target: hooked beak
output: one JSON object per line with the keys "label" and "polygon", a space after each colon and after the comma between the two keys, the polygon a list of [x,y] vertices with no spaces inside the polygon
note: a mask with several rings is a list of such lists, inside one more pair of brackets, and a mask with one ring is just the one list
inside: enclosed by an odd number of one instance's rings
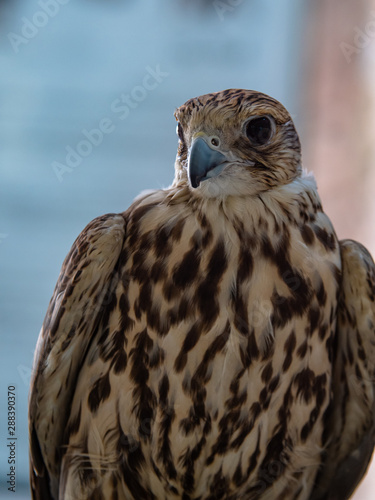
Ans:
{"label": "hooked beak", "polygon": [[228,162],[228,161],[225,155],[217,150],[212,149],[202,137],[197,137],[193,142],[189,152],[188,169],[188,174],[192,188],[197,188],[200,184],[200,182],[219,175]]}

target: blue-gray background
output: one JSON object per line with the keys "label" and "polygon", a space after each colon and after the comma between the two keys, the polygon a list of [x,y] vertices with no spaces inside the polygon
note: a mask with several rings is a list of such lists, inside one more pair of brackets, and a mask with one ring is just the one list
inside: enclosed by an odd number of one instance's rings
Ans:
{"label": "blue-gray background", "polygon": [[[211,1],[165,0],[0,0],[0,201],[1,331],[0,354],[0,498],[13,498],[6,488],[7,458],[6,392],[8,385],[15,385],[17,393],[17,490],[19,495],[28,480],[27,435],[27,395],[35,343],[62,262],[76,236],[91,219],[103,213],[123,211],[142,189],[167,186],[172,180],[176,145],[174,109],[190,97],[231,87],[258,89],[270,94],[283,102],[298,122],[297,97],[300,79],[300,48],[303,38],[303,27],[307,22],[304,1],[294,0]],[[112,121],[111,132],[74,168],[66,164],[67,146],[76,149],[85,137],[84,132],[97,128],[104,118]],[[152,90],[139,89],[150,69],[156,71],[158,67],[163,75]],[[126,115],[114,110],[122,94],[131,95],[133,106]],[[71,169],[61,170],[63,163]],[[53,169],[59,163],[59,174]]]}

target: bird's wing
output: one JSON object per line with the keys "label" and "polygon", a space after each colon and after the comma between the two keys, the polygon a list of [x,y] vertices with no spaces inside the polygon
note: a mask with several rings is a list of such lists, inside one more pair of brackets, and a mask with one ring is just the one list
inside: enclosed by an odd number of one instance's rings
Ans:
{"label": "bird's wing", "polygon": [[348,499],[366,472],[374,448],[375,424],[375,265],[368,251],[360,244],[351,240],[344,240],[340,242],[342,261],[342,281],[338,303],[336,340],[333,349],[334,368],[332,404],[327,413],[327,423],[325,437],[328,448],[316,488],[310,499],[339,500]]}
{"label": "bird's wing", "polygon": [[69,417],[70,406],[78,374],[89,345],[95,335],[95,330],[98,320],[105,310],[107,297],[116,277],[116,264],[121,258],[121,252],[125,235],[125,218],[121,215],[109,214],[95,219],[83,230],[74,243],[63,264],[39,337],[35,355],[29,405],[30,459],[30,479],[33,498],[46,500],[57,498],[59,471],[64,431]]}

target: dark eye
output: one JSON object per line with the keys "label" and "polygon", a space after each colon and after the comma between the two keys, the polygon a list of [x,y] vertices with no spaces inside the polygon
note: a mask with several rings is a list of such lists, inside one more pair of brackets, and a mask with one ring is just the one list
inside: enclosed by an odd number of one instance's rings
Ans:
{"label": "dark eye", "polygon": [[267,117],[259,117],[251,120],[247,123],[246,128],[246,134],[248,138],[253,144],[258,145],[262,145],[266,144],[269,140],[273,132],[271,120]]}
{"label": "dark eye", "polygon": [[176,131],[178,136],[181,141],[183,141],[184,140],[183,131],[181,124],[178,122],[177,128]]}

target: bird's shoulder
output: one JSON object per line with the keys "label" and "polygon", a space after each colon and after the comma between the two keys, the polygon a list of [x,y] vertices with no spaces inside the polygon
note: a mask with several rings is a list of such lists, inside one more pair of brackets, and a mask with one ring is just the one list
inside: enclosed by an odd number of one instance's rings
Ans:
{"label": "bird's shoulder", "polygon": [[340,244],[342,267],[342,278],[338,298],[337,325],[334,349],[332,391],[332,401],[327,414],[325,435],[326,447],[322,469],[312,498],[314,500],[324,498],[332,499],[349,497],[365,474],[373,452],[375,441],[375,266],[371,255],[363,245],[352,240],[342,240]]}
{"label": "bird's shoulder", "polygon": [[30,459],[30,472],[33,495],[43,492],[45,498],[48,491],[52,490],[52,495],[56,495],[58,478],[59,458],[61,450],[62,439],[68,416],[65,409],[69,407],[80,365],[93,335],[96,319],[100,311],[104,296],[110,284],[112,274],[121,255],[125,233],[126,219],[123,214],[106,214],[91,221],[79,235],[65,259],[40,332],[34,359],[29,404]]}

